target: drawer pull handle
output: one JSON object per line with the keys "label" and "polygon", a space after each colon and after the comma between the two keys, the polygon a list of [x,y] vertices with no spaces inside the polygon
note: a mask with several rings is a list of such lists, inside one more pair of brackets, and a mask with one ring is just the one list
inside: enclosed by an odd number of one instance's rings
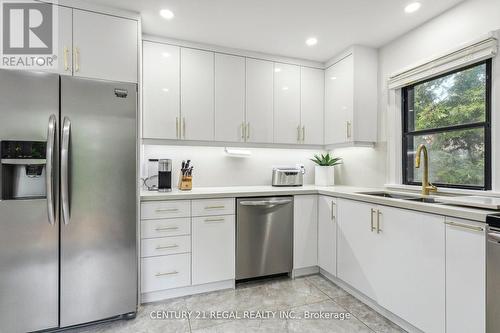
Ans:
{"label": "drawer pull handle", "polygon": [[463,224],[458,223],[454,222],[445,222],[445,224],[456,227],[458,227],[471,230],[477,231],[481,232],[485,230],[483,228],[478,226],[474,226]]}
{"label": "drawer pull handle", "polygon": [[205,219],[205,222],[210,223],[223,222],[226,220],[223,218],[219,218],[217,219]]}
{"label": "drawer pull handle", "polygon": [[172,272],[156,273],[155,275],[156,277],[160,277],[165,276],[174,275],[180,273],[177,271],[170,271]]}
{"label": "drawer pull handle", "polygon": [[157,250],[159,250],[170,249],[179,247],[179,245],[175,244],[172,245],[161,246],[157,246],[156,249]]}
{"label": "drawer pull handle", "polygon": [[163,231],[176,230],[180,228],[176,226],[175,226],[173,227],[159,227],[154,230],[159,231]]}
{"label": "drawer pull handle", "polygon": [[156,212],[175,212],[179,210],[178,208],[160,208],[156,209]]}
{"label": "drawer pull handle", "polygon": [[217,206],[206,206],[205,209],[224,209],[225,207],[224,205],[221,205]]}

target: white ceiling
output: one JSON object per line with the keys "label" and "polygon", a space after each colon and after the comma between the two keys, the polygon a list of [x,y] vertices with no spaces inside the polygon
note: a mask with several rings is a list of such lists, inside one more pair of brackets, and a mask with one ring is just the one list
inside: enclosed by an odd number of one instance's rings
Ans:
{"label": "white ceiling", "polygon": [[[353,44],[360,44],[375,47],[379,47],[461,2],[464,0],[420,0],[422,8],[414,14],[405,14],[404,7],[412,0],[140,0],[90,0],[98,4],[140,12],[143,20],[143,33],[196,42],[318,61],[325,61]],[[159,9],[167,8],[174,12],[175,18],[168,21],[159,16]],[[312,35],[318,38],[318,44],[313,47],[307,47],[304,40]]]}

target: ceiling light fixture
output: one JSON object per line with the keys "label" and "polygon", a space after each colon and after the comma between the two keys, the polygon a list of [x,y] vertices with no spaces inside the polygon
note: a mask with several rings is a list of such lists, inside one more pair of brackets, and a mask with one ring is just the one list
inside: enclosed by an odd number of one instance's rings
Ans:
{"label": "ceiling light fixture", "polygon": [[167,9],[162,9],[161,11],[160,9],[160,14],[164,19],[171,20],[173,17],[174,19],[174,14],[171,10]]}
{"label": "ceiling light fixture", "polygon": [[313,46],[317,44],[318,42],[317,38],[313,37],[311,37],[307,39],[305,43],[306,43],[307,46]]}
{"label": "ceiling light fixture", "polygon": [[404,11],[409,14],[412,13],[413,13],[419,10],[421,6],[421,3],[419,2],[414,2],[409,4],[405,7]]}
{"label": "ceiling light fixture", "polygon": [[281,68],[277,67],[276,67],[274,71],[277,72],[281,72]]}
{"label": "ceiling light fixture", "polygon": [[165,59],[166,58],[170,57],[170,54],[167,52],[163,52],[162,55]]}

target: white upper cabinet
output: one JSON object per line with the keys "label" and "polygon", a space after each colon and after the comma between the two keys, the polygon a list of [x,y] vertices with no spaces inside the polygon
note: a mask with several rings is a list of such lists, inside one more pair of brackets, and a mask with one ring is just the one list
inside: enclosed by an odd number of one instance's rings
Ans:
{"label": "white upper cabinet", "polygon": [[215,54],[215,141],[242,142],[246,139],[245,131],[246,127],[245,120],[245,58],[243,57],[221,54]]}
{"label": "white upper cabinet", "polygon": [[214,140],[214,53],[210,52],[186,48],[181,48],[181,113],[182,117],[181,126],[182,139],[210,141]]}
{"label": "white upper cabinet", "polygon": [[180,117],[180,47],[144,41],[143,46],[143,107],[144,111],[143,116],[143,138],[166,139],[178,139],[180,135],[179,131]]}
{"label": "white upper cabinet", "polygon": [[446,325],[446,333],[486,332],[485,320],[486,314],[486,238],[484,225],[470,221],[451,218],[446,218]]}
{"label": "white upper cabinet", "polygon": [[337,231],[336,214],[337,210],[336,203],[336,198],[320,195],[318,198],[318,263],[319,267],[333,276],[337,276],[337,261],[336,263],[337,255],[336,249],[337,241]]}
{"label": "white upper cabinet", "polygon": [[300,66],[276,63],[274,65],[274,143],[300,143],[301,139],[302,131],[300,123]]}
{"label": "white upper cabinet", "polygon": [[325,145],[336,144],[374,143],[377,139],[377,85],[378,61],[377,51],[368,47],[354,46],[350,52],[325,70]]}
{"label": "white upper cabinet", "polygon": [[317,254],[318,248],[318,214],[318,195],[296,195],[294,198],[294,209],[293,256],[293,268],[296,269],[318,266],[318,258]]}
{"label": "white upper cabinet", "polygon": [[57,63],[57,68],[47,70],[50,72],[57,73],[61,75],[72,75],[72,61],[73,57],[72,48],[73,39],[72,32],[72,8],[60,6],[57,7],[58,23],[58,40]]}
{"label": "white upper cabinet", "polygon": [[261,60],[246,58],[246,121],[247,125],[246,130],[247,141],[257,143],[273,143],[273,80],[274,66],[272,62]]}
{"label": "white upper cabinet", "polygon": [[305,67],[301,67],[300,99],[301,129],[301,142],[307,144],[322,145],[324,141],[323,139],[324,123],[324,70]]}
{"label": "white upper cabinet", "polygon": [[73,72],[75,76],[115,81],[128,82],[137,82],[138,77],[137,73],[138,41],[138,21],[127,19],[75,9],[73,9]]}

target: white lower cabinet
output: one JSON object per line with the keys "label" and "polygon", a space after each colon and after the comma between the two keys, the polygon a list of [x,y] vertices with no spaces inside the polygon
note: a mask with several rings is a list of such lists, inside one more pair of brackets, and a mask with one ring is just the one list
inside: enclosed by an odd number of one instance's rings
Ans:
{"label": "white lower cabinet", "polygon": [[147,258],[142,258],[141,273],[141,292],[144,293],[148,292],[175,288],[187,286],[191,284],[190,259],[190,253],[180,254]]}
{"label": "white lower cabinet", "polygon": [[337,209],[336,204],[336,198],[320,195],[318,198],[318,266],[325,271],[333,276],[337,276],[337,254],[336,250],[337,240],[337,232],[336,213]]}
{"label": "white lower cabinet", "polygon": [[296,195],[294,198],[294,226],[293,259],[293,268],[295,269],[313,267],[318,265],[318,245],[317,241],[318,233],[318,217],[317,213],[318,203],[318,195]]}
{"label": "white lower cabinet", "polygon": [[452,218],[446,218],[446,324],[446,333],[454,333],[485,332],[486,278],[486,241],[485,228],[478,223]]}
{"label": "white lower cabinet", "polygon": [[341,199],[337,200],[338,227],[338,277],[370,298],[386,309],[423,331],[429,333],[445,332],[445,238],[444,217],[395,208]]}
{"label": "white lower cabinet", "polygon": [[201,284],[219,281],[235,279],[235,215],[221,216],[197,217],[192,219],[192,281],[193,285]]}

